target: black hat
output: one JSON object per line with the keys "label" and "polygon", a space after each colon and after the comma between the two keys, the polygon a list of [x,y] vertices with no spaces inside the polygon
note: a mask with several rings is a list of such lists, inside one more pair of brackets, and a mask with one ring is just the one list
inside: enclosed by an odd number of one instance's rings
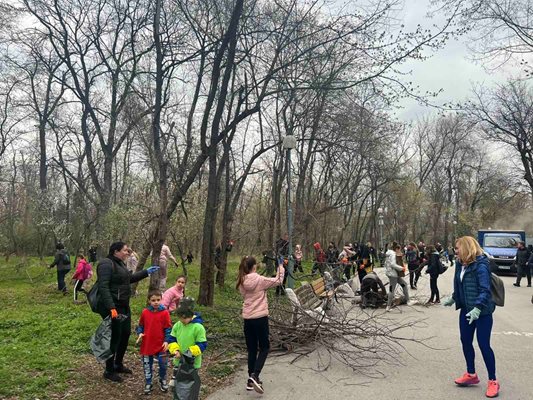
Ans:
{"label": "black hat", "polygon": [[192,317],[194,314],[194,299],[190,297],[185,297],[180,300],[180,301],[178,306],[175,311],[175,314],[180,317]]}

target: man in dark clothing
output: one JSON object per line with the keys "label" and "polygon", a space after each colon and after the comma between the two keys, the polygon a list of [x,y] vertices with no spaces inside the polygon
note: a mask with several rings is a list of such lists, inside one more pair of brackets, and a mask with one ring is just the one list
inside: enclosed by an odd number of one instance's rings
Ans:
{"label": "man in dark clothing", "polygon": [[56,246],[56,252],[55,257],[53,263],[49,267],[50,269],[56,266],[57,268],[57,276],[58,290],[63,292],[63,296],[67,294],[67,290],[65,282],[65,275],[69,272],[71,268],[71,264],[70,257],[67,251],[62,243],[58,243]]}
{"label": "man in dark clothing", "polygon": [[533,263],[533,259],[530,260],[531,256],[530,252],[526,247],[524,242],[520,241],[518,244],[516,255],[517,277],[516,281],[513,285],[520,288],[520,281],[523,276],[527,276],[528,287],[531,287],[531,269],[530,267]]}
{"label": "man in dark clothing", "polygon": [[88,259],[89,263],[93,263],[97,261],[97,247],[98,246],[94,245],[90,247],[88,251]]}
{"label": "man in dark clothing", "polygon": [[361,305],[363,308],[368,306],[372,307],[376,307],[384,303],[387,296],[387,293],[384,284],[374,271],[372,271],[363,277],[361,285]]}
{"label": "man in dark clothing", "polygon": [[287,257],[288,255],[288,243],[289,245],[288,238],[288,234],[285,234],[285,235],[277,240],[275,244],[276,256],[280,256]]}
{"label": "man in dark clothing", "polygon": [[361,283],[362,283],[364,277],[367,275],[366,268],[371,266],[370,242],[366,244],[362,244],[359,249],[359,257],[360,263],[358,267],[358,276]]}

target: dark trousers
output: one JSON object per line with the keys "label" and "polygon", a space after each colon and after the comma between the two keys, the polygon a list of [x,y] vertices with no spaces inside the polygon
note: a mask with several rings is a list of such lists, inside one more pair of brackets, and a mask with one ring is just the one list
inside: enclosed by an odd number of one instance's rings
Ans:
{"label": "dark trousers", "polygon": [[436,301],[440,301],[440,297],[439,290],[437,284],[437,282],[439,275],[430,275],[430,287],[431,293],[429,301],[431,302]]}
{"label": "dark trousers", "polygon": [[58,290],[65,292],[66,292],[67,288],[66,287],[65,278],[66,274],[71,270],[69,269],[59,270],[58,268],[57,272],[57,276]]}
{"label": "dark trousers", "polygon": [[360,282],[361,284],[363,280],[363,279],[367,274],[366,270],[363,266],[363,268],[359,267],[358,271],[358,275]]}
{"label": "dark trousers", "polygon": [[78,299],[78,292],[82,292],[86,294],[86,292],[83,288],[83,285],[84,281],[82,280],[77,280],[74,286],[73,291],[74,301],[77,301]]}
{"label": "dark trousers", "polygon": [[[126,316],[123,320],[116,318],[112,320],[112,324],[111,349],[114,355],[106,361],[106,372],[111,373],[115,370],[115,366],[122,366],[125,353],[128,345],[128,341],[131,333],[131,311],[129,307],[123,308],[117,307],[117,312]],[[100,314],[103,319],[110,314]]]}
{"label": "dark trousers", "polygon": [[285,287],[289,273],[287,268],[285,271],[285,272],[282,285],[280,285],[276,286],[276,295],[279,296],[280,294],[284,295],[285,293]]}
{"label": "dark trousers", "polygon": [[418,267],[412,267],[414,268],[409,268],[409,275],[410,287],[413,288],[417,286],[417,283],[421,275],[421,269]]}
{"label": "dark trousers", "polygon": [[522,277],[527,276],[528,287],[529,286],[531,286],[531,277],[532,275],[531,270],[533,266],[531,266],[527,264],[523,266],[518,266],[517,271],[517,278],[516,282],[519,286]]}
{"label": "dark trousers", "polygon": [[488,373],[488,380],[496,380],[495,356],[490,344],[491,333],[493,324],[493,319],[492,314],[483,316],[469,324],[466,315],[467,311],[462,308],[460,312],[459,323],[461,340],[463,351],[467,366],[467,372],[471,374],[475,374],[475,353],[473,343],[474,333],[476,333],[478,344],[482,354]]}
{"label": "dark trousers", "polygon": [[297,272],[298,270],[303,273],[303,270],[301,260],[295,260],[294,267],[294,272]]}
{"label": "dark trousers", "polygon": [[344,266],[344,274],[347,280],[350,280],[351,276],[351,266],[352,265],[348,264]]}
{"label": "dark trousers", "polygon": [[268,317],[267,316],[255,319],[244,319],[244,332],[248,355],[248,374],[254,374],[258,378],[266,361],[270,347],[269,338],[269,326]]}

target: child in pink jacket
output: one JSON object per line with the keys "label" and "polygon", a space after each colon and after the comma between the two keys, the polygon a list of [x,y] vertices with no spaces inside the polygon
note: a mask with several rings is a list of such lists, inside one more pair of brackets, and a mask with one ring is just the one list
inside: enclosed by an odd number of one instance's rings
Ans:
{"label": "child in pink jacket", "polygon": [[72,278],[74,282],[75,281],[73,293],[74,293],[74,303],[78,303],[78,292],[82,292],[87,294],[85,290],[83,289],[83,285],[84,281],[91,278],[93,274],[92,268],[90,263],[86,260],[84,254],[78,254],[78,259],[79,259],[76,270]]}
{"label": "child in pink jacket", "polygon": [[257,273],[257,264],[254,257],[244,257],[241,261],[239,268],[239,272],[236,287],[244,298],[242,314],[244,321],[244,331],[248,355],[248,371],[249,377],[247,383],[246,389],[255,391],[262,394],[264,390],[261,382],[259,376],[266,360],[270,348],[269,337],[269,324],[268,317],[269,313],[266,290],[269,288],[281,285],[283,281],[285,271],[283,265],[283,259],[278,260],[278,267],[276,276],[272,278],[262,276]]}
{"label": "child in pink jacket", "polygon": [[183,274],[178,277],[175,285],[164,292],[161,300],[161,304],[170,312],[174,311],[178,307],[180,300],[184,297],[185,287],[187,279]]}

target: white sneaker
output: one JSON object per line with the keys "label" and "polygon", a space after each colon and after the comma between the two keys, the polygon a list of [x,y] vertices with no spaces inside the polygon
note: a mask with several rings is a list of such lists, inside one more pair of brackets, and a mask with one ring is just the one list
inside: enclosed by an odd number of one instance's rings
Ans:
{"label": "white sneaker", "polygon": [[409,306],[412,306],[418,303],[414,300],[411,300],[407,302],[408,307]]}
{"label": "white sneaker", "polygon": [[391,311],[391,307],[387,306],[386,308],[386,312],[390,312]]}

